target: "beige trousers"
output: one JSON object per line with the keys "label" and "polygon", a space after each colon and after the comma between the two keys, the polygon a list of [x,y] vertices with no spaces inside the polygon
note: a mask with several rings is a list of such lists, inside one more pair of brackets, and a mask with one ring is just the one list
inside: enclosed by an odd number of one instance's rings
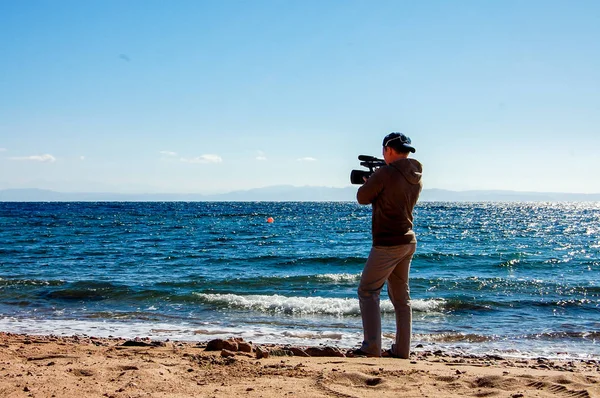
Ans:
{"label": "beige trousers", "polygon": [[410,302],[409,279],[410,264],[416,249],[416,244],[406,244],[391,247],[377,246],[372,247],[361,277],[358,289],[358,293],[364,333],[364,339],[361,350],[367,353],[377,356],[381,356],[381,332],[380,292],[387,280],[388,283],[388,294],[395,309],[396,321],[396,338],[391,350],[393,355],[403,358],[409,358],[412,327],[412,314]]}

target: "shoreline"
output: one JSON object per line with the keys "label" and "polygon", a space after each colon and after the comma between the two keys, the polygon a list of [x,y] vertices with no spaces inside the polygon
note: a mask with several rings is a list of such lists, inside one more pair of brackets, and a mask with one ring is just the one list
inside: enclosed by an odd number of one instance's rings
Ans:
{"label": "shoreline", "polygon": [[236,395],[252,397],[379,397],[396,396],[419,397],[497,396],[514,398],[563,396],[584,397],[600,396],[600,360],[513,359],[498,356],[450,355],[439,350],[412,352],[410,359],[352,357],[346,356],[346,350],[327,346],[290,346],[270,344],[253,344],[240,339],[218,340],[203,342],[164,341],[145,339],[103,338],[84,336],[29,335],[0,332],[0,396],[13,397],[110,397],[230,397]]}
{"label": "shoreline", "polygon": [[[84,322],[80,326],[79,321],[69,320],[39,320],[35,321],[30,318],[27,323],[17,327],[9,322],[0,322],[0,331],[20,335],[37,335],[46,336],[53,335],[61,337],[78,336],[83,338],[91,336],[110,339],[116,336],[126,339],[131,339],[140,336],[158,341],[174,340],[187,343],[197,343],[217,338],[239,337],[258,344],[269,344],[307,346],[328,345],[346,349],[357,348],[362,338],[362,332],[357,336],[327,337],[331,334],[336,335],[339,331],[304,331],[275,335],[273,330],[263,333],[235,328],[220,327],[214,329],[208,328],[204,325],[176,325],[160,323],[138,322],[121,322],[113,324]],[[474,335],[462,335],[456,332],[432,335],[413,333],[412,351],[416,354],[428,351],[442,351],[448,356],[475,357],[490,354],[514,360],[544,358],[555,360],[593,360],[600,361],[599,347],[594,340],[584,339],[576,343],[572,341],[557,342],[515,339],[517,340],[503,339],[470,340]],[[394,341],[394,334],[383,331],[383,348],[389,347]],[[448,341],[434,337],[448,335]]]}

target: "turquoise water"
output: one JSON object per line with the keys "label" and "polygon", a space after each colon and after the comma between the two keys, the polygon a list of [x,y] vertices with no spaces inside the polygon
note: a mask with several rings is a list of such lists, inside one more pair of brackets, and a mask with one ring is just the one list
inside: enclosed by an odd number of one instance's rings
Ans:
{"label": "turquoise water", "polygon": [[[286,203],[148,202],[144,203],[0,203],[0,330],[15,332],[140,337],[204,341],[217,337],[239,336],[251,341],[354,347],[363,339],[356,289],[370,246],[370,207],[349,203]],[[439,349],[464,353],[496,353],[509,356],[532,356],[600,358],[600,203],[538,203],[504,204],[420,203],[414,213],[419,245],[411,269],[411,292],[414,315],[414,349]],[[384,291],[382,305],[385,343],[390,345],[394,328],[393,309]],[[267,217],[275,217],[272,224],[266,222]]]}

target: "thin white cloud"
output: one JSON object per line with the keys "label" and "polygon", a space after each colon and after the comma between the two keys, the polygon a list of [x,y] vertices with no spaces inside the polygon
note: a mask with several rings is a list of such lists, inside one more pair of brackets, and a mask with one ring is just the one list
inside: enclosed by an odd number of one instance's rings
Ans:
{"label": "thin white cloud", "polygon": [[298,158],[297,161],[304,162],[313,162],[317,161],[317,159],[310,157],[305,157],[301,158]]}
{"label": "thin white cloud", "polygon": [[8,150],[5,148],[0,148],[0,152],[5,152]]}
{"label": "thin white cloud", "polygon": [[259,161],[266,161],[267,159],[264,152],[260,150],[258,150],[256,151],[257,155],[255,159]]}
{"label": "thin white cloud", "polygon": [[21,157],[12,157],[8,159],[19,161],[28,161],[47,162],[52,163],[56,161],[55,157],[49,154],[46,154],[42,155],[37,155]]}
{"label": "thin white cloud", "polygon": [[85,160],[85,156],[81,156],[78,158],[82,161]]}
{"label": "thin white cloud", "polygon": [[177,156],[177,153],[172,151],[160,151],[159,153],[163,155],[170,156]]}
{"label": "thin white cloud", "polygon": [[218,155],[210,154],[207,154],[192,158],[180,158],[180,161],[186,163],[206,164],[209,163],[220,163],[222,162],[222,158]]}

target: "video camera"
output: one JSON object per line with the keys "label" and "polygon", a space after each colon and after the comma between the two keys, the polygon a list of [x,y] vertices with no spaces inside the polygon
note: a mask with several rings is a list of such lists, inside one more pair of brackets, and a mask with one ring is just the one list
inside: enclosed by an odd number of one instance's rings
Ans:
{"label": "video camera", "polygon": [[367,155],[359,155],[357,160],[361,161],[360,165],[369,169],[368,171],[364,170],[352,170],[351,172],[350,179],[352,184],[364,184],[364,180],[363,177],[369,178],[375,171],[378,168],[386,165],[385,161],[382,159]]}

